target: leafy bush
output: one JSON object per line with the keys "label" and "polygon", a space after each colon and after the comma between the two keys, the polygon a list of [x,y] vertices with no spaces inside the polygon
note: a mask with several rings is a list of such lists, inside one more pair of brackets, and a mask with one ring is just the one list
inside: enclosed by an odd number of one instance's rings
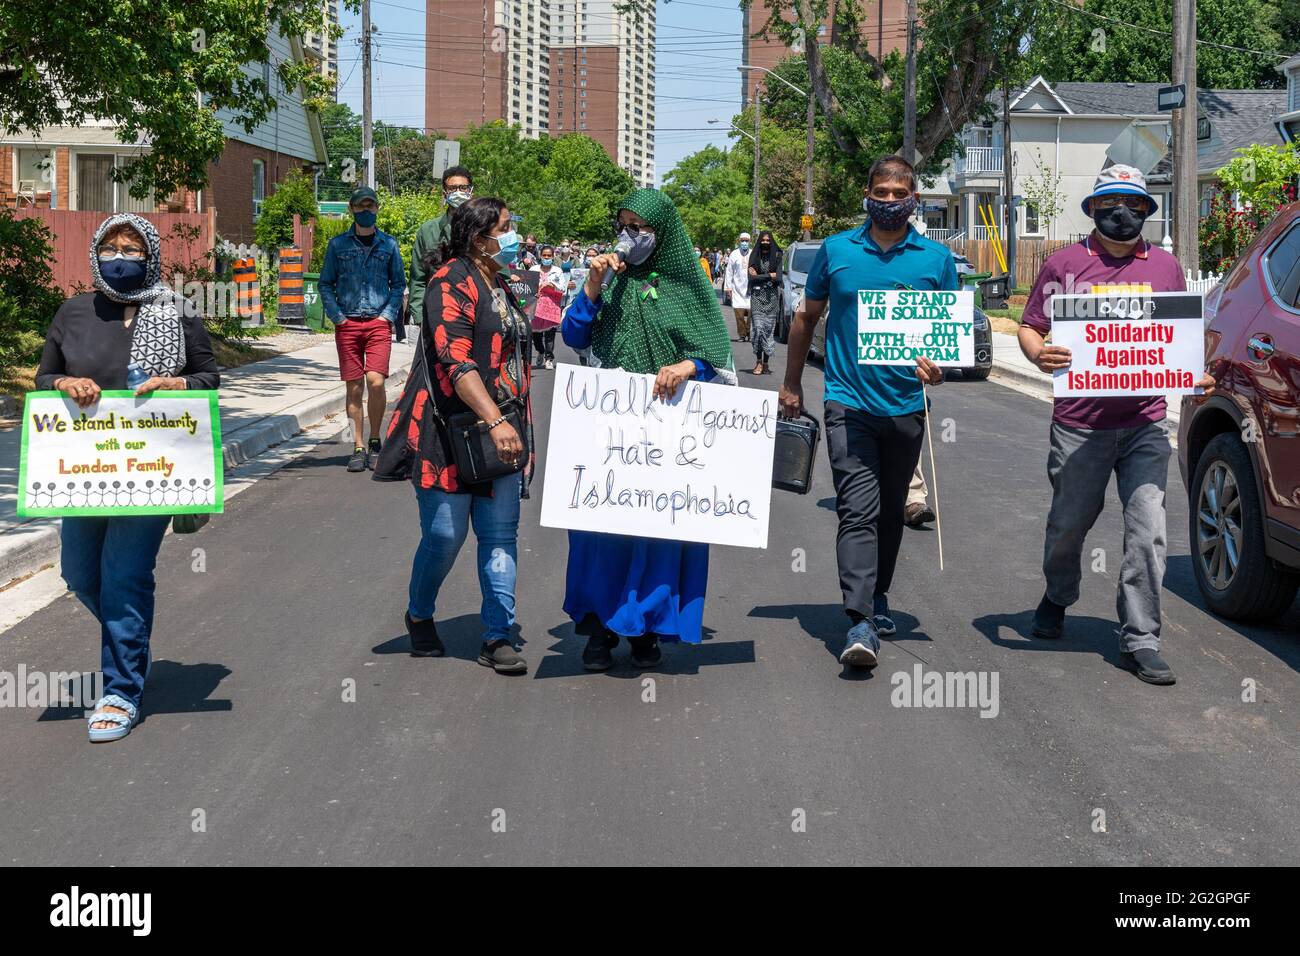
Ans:
{"label": "leafy bush", "polygon": [[40,219],[16,219],[8,210],[0,209],[0,368],[38,362],[47,329],[64,296],[55,285],[51,263],[53,258],[52,233]]}
{"label": "leafy bush", "polygon": [[347,218],[329,217],[321,217],[316,222],[310,263],[305,271],[310,273],[319,274],[323,265],[325,253],[330,239],[347,231],[351,225],[351,220]]}
{"label": "leafy bush", "polygon": [[271,195],[262,202],[261,211],[254,228],[255,241],[263,249],[272,252],[293,242],[293,215],[298,214],[303,222],[318,216],[318,208],[312,181],[299,169],[295,169],[276,185]]}
{"label": "leafy bush", "polygon": [[392,194],[381,188],[379,192],[380,202],[377,223],[379,229],[394,236],[399,245],[405,267],[409,268],[414,240],[421,225],[440,216],[444,210],[443,198],[427,191]]}

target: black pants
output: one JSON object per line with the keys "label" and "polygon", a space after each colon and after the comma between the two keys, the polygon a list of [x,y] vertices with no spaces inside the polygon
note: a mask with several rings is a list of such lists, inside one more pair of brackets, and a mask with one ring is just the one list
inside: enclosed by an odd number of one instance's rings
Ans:
{"label": "black pants", "polygon": [[908,485],[918,461],[924,436],[924,414],[920,412],[901,416],[878,416],[829,400],[824,409],[828,452],[836,491],[838,520],[837,558],[844,609],[871,617],[874,596],[887,594],[892,581],[902,537]]}
{"label": "black pants", "polygon": [[552,329],[544,332],[536,332],[532,333],[535,360],[554,359],[554,346],[556,335],[556,330]]}

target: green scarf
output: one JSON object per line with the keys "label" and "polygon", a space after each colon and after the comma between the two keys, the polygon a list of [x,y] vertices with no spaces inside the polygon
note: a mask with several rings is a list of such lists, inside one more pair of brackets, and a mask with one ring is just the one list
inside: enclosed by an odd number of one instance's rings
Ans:
{"label": "green scarf", "polygon": [[594,323],[592,345],[594,353],[605,367],[619,367],[633,373],[656,374],[662,367],[690,359],[702,359],[713,367],[721,384],[737,384],[729,337],[715,291],[706,277],[693,250],[693,244],[671,199],[659,190],[647,188],[635,191],[618,207],[636,213],[655,230],[656,246],[648,261],[636,266],[629,265],[602,295],[602,307]]}

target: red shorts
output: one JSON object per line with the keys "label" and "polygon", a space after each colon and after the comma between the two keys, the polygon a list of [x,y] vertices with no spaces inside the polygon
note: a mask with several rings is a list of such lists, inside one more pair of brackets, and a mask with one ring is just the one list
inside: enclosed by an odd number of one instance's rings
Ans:
{"label": "red shorts", "polygon": [[387,378],[389,373],[392,327],[382,316],[369,319],[349,319],[335,327],[336,348],[338,353],[341,380],[350,381],[361,379],[368,372],[376,372]]}

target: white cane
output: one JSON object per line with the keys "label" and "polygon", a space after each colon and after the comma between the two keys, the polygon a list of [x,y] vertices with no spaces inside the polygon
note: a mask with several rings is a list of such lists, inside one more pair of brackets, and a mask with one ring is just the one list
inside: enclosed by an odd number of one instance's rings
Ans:
{"label": "white cane", "polygon": [[925,430],[931,465],[931,481],[934,500],[935,523],[938,540],[939,566],[941,572],[944,567],[939,495],[937,476],[930,423],[928,394],[929,386],[923,386],[923,395],[925,415]]}

